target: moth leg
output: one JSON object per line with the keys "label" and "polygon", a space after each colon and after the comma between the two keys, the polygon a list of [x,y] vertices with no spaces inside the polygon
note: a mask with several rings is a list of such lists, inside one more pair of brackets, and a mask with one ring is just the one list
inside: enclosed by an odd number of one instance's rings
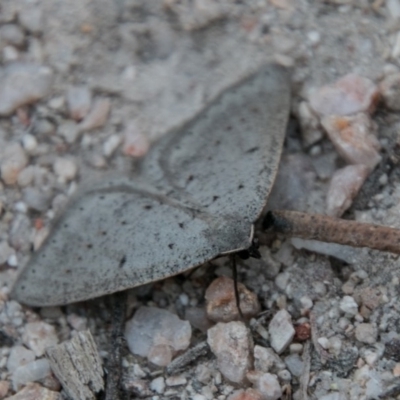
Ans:
{"label": "moth leg", "polygon": [[239,314],[241,320],[243,321],[245,320],[240,305],[240,298],[238,286],[237,267],[236,258],[236,254],[231,254],[230,257],[232,263],[232,267],[234,284],[234,290],[235,294],[236,304]]}

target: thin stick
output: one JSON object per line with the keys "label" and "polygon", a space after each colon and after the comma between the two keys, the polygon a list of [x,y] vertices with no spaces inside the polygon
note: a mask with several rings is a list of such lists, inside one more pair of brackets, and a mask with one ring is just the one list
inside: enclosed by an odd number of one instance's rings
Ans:
{"label": "thin stick", "polygon": [[400,230],[382,226],[335,218],[317,214],[308,214],[292,211],[281,210],[277,211],[272,211],[267,214],[263,222],[264,229],[272,228],[274,231],[296,237],[321,241],[326,242],[330,242],[358,247],[365,247],[400,254]]}
{"label": "thin stick", "polygon": [[113,293],[110,297],[112,305],[112,316],[111,321],[112,325],[111,340],[111,344],[112,348],[110,352],[107,367],[108,372],[107,375],[105,396],[105,400],[121,400],[121,391],[120,387],[122,359],[121,350],[123,339],[123,327],[125,319],[127,296],[125,291]]}

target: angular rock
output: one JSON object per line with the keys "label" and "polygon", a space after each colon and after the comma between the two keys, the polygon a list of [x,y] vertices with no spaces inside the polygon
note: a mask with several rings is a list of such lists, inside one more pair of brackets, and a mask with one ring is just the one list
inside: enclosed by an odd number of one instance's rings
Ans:
{"label": "angular rock", "polygon": [[[237,306],[233,280],[225,276],[221,276],[212,282],[207,289],[205,294],[206,304],[206,309],[208,318],[216,322],[228,322],[239,319],[240,317],[239,311]],[[261,308],[256,295],[245,287],[242,283],[238,283],[238,287],[240,302],[240,308],[244,317],[249,319],[257,315]]]}
{"label": "angular rock", "polygon": [[169,311],[152,307],[141,307],[136,312],[133,318],[126,323],[125,332],[125,337],[128,343],[129,348],[132,353],[145,357],[150,357],[153,363],[160,366],[165,366],[169,364],[173,356],[179,351],[187,349],[190,343],[191,335],[191,328],[189,322],[180,320],[176,315],[169,312]]}
{"label": "angular rock", "polygon": [[111,108],[111,101],[107,98],[100,98],[95,101],[90,111],[83,120],[78,126],[79,131],[82,132],[93,130],[102,127],[107,121]]}
{"label": "angular rock", "polygon": [[230,322],[228,323],[219,323],[208,330],[208,343],[212,351],[217,358],[218,367],[220,372],[230,381],[236,383],[241,383],[244,381],[246,374],[252,366],[252,356],[253,344],[250,330],[245,325],[243,322]]}
{"label": "angular rock", "polygon": [[400,109],[400,73],[394,73],[396,74],[391,74],[385,77],[379,86],[380,92],[384,102],[387,107],[392,110],[399,111]]}
{"label": "angular rock", "polygon": [[257,345],[254,348],[254,366],[255,370],[266,373],[269,372],[276,372],[284,368],[285,368],[285,364],[275,352],[271,348],[267,348]]}
{"label": "angular rock", "polygon": [[33,351],[29,350],[22,346],[16,346],[11,349],[10,354],[7,361],[7,368],[10,373],[14,372],[17,368],[30,362],[35,360],[35,355]]}
{"label": "angular rock", "polygon": [[250,388],[251,389],[242,390],[244,389],[238,390],[236,391],[229,396],[227,400],[263,400],[262,394],[258,391]]}
{"label": "angular rock", "polygon": [[269,332],[271,339],[271,345],[274,350],[279,354],[283,352],[287,348],[291,342],[294,336],[295,332],[292,322],[291,316],[285,309],[278,311],[270,322],[269,327]]}
{"label": "angular rock", "polygon": [[47,96],[50,91],[53,79],[53,74],[50,68],[41,66],[36,64],[22,63],[14,63],[7,66],[0,82],[0,116],[7,116],[13,113],[18,107],[35,102]]}
{"label": "angular rock", "polygon": [[350,207],[354,198],[355,198],[369,174],[369,169],[364,165],[361,164],[357,165],[351,165],[340,169],[335,172],[330,182],[328,190],[326,204],[327,202],[327,215],[337,217],[341,217],[346,210]]}
{"label": "angular rock", "polygon": [[47,359],[43,358],[38,360],[30,362],[17,368],[12,374],[11,378],[12,380],[13,389],[17,390],[29,382],[33,382],[41,380],[45,378],[51,374],[50,364]]}
{"label": "angular rock", "polygon": [[128,124],[124,132],[123,146],[122,151],[124,155],[134,157],[142,157],[149,151],[150,147],[150,142],[147,136],[140,132],[135,122],[131,120]]}
{"label": "angular rock", "polygon": [[300,354],[292,354],[286,357],[285,358],[285,363],[290,372],[293,376],[299,377],[303,374],[304,363],[302,359],[299,355]]}
{"label": "angular rock", "polygon": [[378,333],[377,327],[373,324],[367,323],[362,323],[357,326],[356,325],[355,333],[356,339],[363,343],[368,344],[373,344],[376,342]]}
{"label": "angular rock", "polygon": [[28,385],[14,395],[6,399],[9,400],[62,400],[62,397],[60,393],[46,389],[38,384],[33,383]]}
{"label": "angular rock", "polygon": [[329,137],[339,154],[350,164],[362,164],[367,166],[371,172],[381,160],[379,152],[380,146],[379,142],[373,133],[374,129],[372,121],[366,114],[361,113],[353,116],[346,117],[335,115],[324,117],[321,122]]}
{"label": "angular rock", "polygon": [[260,392],[262,396],[262,400],[277,400],[281,398],[282,394],[282,390],[276,375],[268,373],[257,373],[253,375],[253,377],[249,376],[249,378],[253,383],[256,389]]}
{"label": "angular rock", "polygon": [[355,301],[353,297],[349,296],[344,296],[341,301],[339,306],[340,308],[343,312],[352,316],[354,316],[357,314],[358,310],[358,305]]}
{"label": "angular rock", "polygon": [[322,116],[327,115],[335,115],[342,116],[349,115],[361,112],[367,112],[373,110],[379,97],[379,92],[376,85],[370,79],[359,76],[355,74],[348,74],[332,84],[324,86],[312,93],[309,100],[311,108],[316,112]]}
{"label": "angular rock", "polygon": [[313,113],[309,105],[306,101],[302,101],[299,105],[297,112],[299,119],[301,130],[302,140],[305,147],[311,146],[317,142],[322,139],[323,135],[317,116]]}
{"label": "angular rock", "polygon": [[28,159],[22,147],[19,143],[8,143],[1,152],[1,158],[0,165],[1,177],[4,182],[8,185],[12,185],[16,183],[18,179],[19,174],[26,166],[28,162]]}
{"label": "angular rock", "polygon": [[24,344],[28,347],[34,352],[37,357],[41,357],[45,352],[46,348],[56,345],[58,343],[58,339],[57,335],[53,326],[44,322],[30,322],[25,325],[25,330],[22,337]]}
{"label": "angular rock", "polygon": [[66,99],[69,112],[71,118],[77,121],[81,121],[90,111],[92,98],[91,93],[88,87],[84,86],[71,86],[67,91]]}
{"label": "angular rock", "polygon": [[53,169],[56,174],[57,175],[64,180],[67,181],[74,179],[77,173],[78,169],[77,165],[76,164],[73,160],[65,158],[57,158],[54,163]]}

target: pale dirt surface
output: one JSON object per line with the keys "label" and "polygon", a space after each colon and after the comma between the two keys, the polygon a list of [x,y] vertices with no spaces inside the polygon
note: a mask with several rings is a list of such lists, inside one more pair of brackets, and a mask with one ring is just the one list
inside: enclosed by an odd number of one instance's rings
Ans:
{"label": "pale dirt surface", "polygon": [[[44,99],[0,119],[0,149],[11,143],[23,141],[27,131],[37,139],[37,146],[29,155],[27,166],[41,166],[42,175],[29,185],[45,195],[35,199],[35,209],[26,206],[26,194],[21,184],[8,185],[3,181],[0,188],[1,204],[0,238],[6,253],[0,268],[0,389],[6,387],[12,376],[7,364],[11,348],[21,344],[27,322],[44,320],[53,326],[60,342],[69,338],[75,330],[90,328],[105,360],[110,349],[109,336],[110,313],[107,301],[99,300],[49,310],[31,309],[8,299],[9,288],[18,268],[26,263],[32,244],[40,240],[39,228],[51,226],[51,219],[79,183],[110,171],[127,174],[132,168],[132,158],[123,154],[120,146],[111,157],[104,154],[103,145],[112,134],[122,138],[127,126],[134,125],[134,133],[147,137],[151,142],[192,117],[215,95],[264,63],[274,61],[292,68],[294,116],[301,99],[305,99],[311,88],[318,87],[352,72],[368,77],[377,83],[390,71],[398,70],[400,51],[396,42],[400,25],[400,5],[395,1],[339,0],[335,1],[277,0],[232,1],[190,0],[141,1],[129,0],[36,0],[0,0],[0,26],[14,24],[22,28],[23,41],[10,49],[1,41],[0,75],[16,59],[49,67],[55,75],[50,91]],[[267,316],[261,316],[266,324],[279,308],[286,307],[295,322],[313,321],[314,345],[331,340],[330,357],[315,346],[311,353],[311,368],[308,395],[310,399],[355,399],[396,398],[398,392],[387,394],[398,382],[400,355],[399,263],[396,256],[367,250],[348,251],[355,262],[349,264],[304,250],[294,250],[288,242],[273,240],[271,254],[281,263],[279,271],[266,272],[266,264],[251,262],[241,265],[238,279],[258,295]],[[310,146],[305,146],[294,117],[290,124],[284,159],[291,185],[288,191],[280,187],[288,207],[323,213],[328,180],[335,170],[344,164],[326,138]],[[400,227],[399,190],[399,171],[388,160],[393,153],[400,120],[399,115],[379,106],[374,118],[378,124],[383,160],[370,177],[346,217]],[[232,385],[219,377],[214,356],[201,357],[184,370],[185,381],[179,387],[167,387],[162,394],[150,391],[150,382],[164,373],[125,349],[124,374],[131,397],[183,399],[227,399],[235,389],[252,385]],[[129,313],[143,304],[166,308],[184,318],[186,308],[204,305],[204,292],[216,273],[227,270],[220,261],[194,277],[178,277],[133,291],[129,295]],[[66,91],[72,85],[86,85],[95,99],[106,98],[111,101],[111,112],[104,126],[82,134],[74,140],[67,140],[60,132],[72,122],[65,107]],[[78,168],[77,175],[60,177],[53,168],[57,157],[72,159]],[[285,397],[306,398],[299,388],[300,377],[292,376],[290,381],[280,383],[287,391]],[[360,307],[356,315],[345,314],[341,307],[344,296],[352,296]],[[368,323],[377,333],[365,339],[356,328],[362,323]],[[197,376],[203,365],[211,370],[211,378],[200,381]],[[253,341],[269,348],[269,341],[254,330]],[[314,302],[310,313],[304,310],[304,296]],[[194,329],[193,344],[205,338],[203,333]],[[140,390],[134,391],[129,382],[141,380]],[[186,293],[190,304],[182,300],[182,293]],[[43,121],[50,124],[50,128],[43,129]],[[14,393],[11,385],[7,396]]]}

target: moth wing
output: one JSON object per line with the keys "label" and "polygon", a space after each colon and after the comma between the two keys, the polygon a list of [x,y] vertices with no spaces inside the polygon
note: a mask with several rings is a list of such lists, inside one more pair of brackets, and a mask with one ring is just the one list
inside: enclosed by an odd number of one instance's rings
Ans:
{"label": "moth wing", "polygon": [[168,192],[168,196],[196,204],[207,212],[213,215],[238,215],[251,224],[255,221],[265,205],[277,171],[284,139],[290,107],[290,81],[285,70],[277,66],[269,65],[221,94],[201,113],[194,119],[156,144],[142,165],[143,175],[157,187]]}
{"label": "moth wing", "polygon": [[152,191],[130,185],[88,191],[75,199],[66,212],[56,223],[51,235],[22,272],[14,286],[12,294],[18,301],[34,306],[45,306],[60,305],[84,300],[122,290],[180,273],[191,267],[202,264],[223,252],[237,248],[242,249],[248,247],[250,234],[248,225],[228,218],[219,219],[189,208]]}

